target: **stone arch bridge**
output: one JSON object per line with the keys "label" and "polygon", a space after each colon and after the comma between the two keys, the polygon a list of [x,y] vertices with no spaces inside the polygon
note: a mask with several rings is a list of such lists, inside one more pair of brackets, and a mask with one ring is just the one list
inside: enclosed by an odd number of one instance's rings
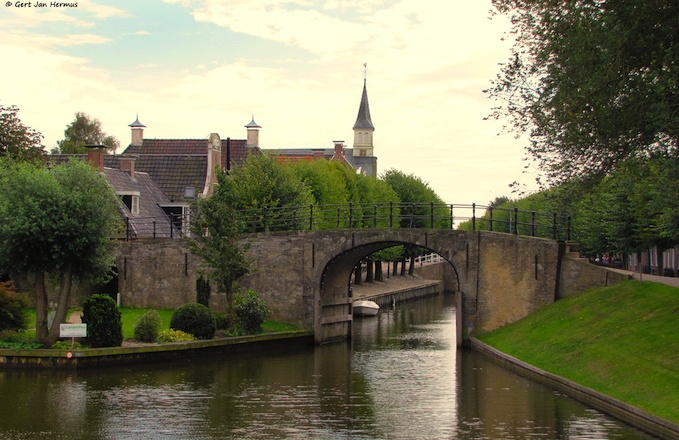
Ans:
{"label": "stone arch bridge", "polygon": [[239,282],[242,286],[257,290],[264,296],[278,318],[284,321],[297,323],[305,328],[314,329],[317,343],[350,337],[352,328],[350,278],[357,263],[374,252],[400,244],[410,244],[429,249],[445,258],[454,269],[458,309],[458,341],[462,342],[472,336],[490,331],[524,317],[543,306],[552,303],[570,288],[562,283],[564,254],[568,251],[566,242],[548,239],[485,231],[466,231],[439,229],[407,229],[386,228],[380,229],[328,230],[281,232],[253,234],[245,239],[251,243],[249,253],[254,259],[254,271]]}

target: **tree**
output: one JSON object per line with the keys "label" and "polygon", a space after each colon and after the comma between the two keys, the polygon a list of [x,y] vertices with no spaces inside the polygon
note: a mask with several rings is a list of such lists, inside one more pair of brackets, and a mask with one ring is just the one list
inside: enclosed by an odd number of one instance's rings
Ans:
{"label": "tree", "polygon": [[18,161],[42,162],[43,158],[44,148],[42,144],[43,135],[29,127],[25,126],[17,116],[19,108],[15,106],[6,107],[0,104],[0,158],[3,157]]}
{"label": "tree", "polygon": [[[428,183],[413,174],[406,174],[400,171],[394,169],[390,169],[379,178],[387,183],[395,192],[403,205],[401,209],[401,214],[403,218],[401,221],[401,227],[429,227],[431,224],[431,207],[418,207],[408,206],[408,204],[429,204],[433,203],[435,205],[434,214],[436,216],[449,218],[450,213],[447,208],[440,206],[444,204],[443,200],[438,196]],[[435,223],[435,227],[450,227],[450,221],[438,219]]]}
{"label": "tree", "polygon": [[[99,175],[89,164],[78,161],[56,166],[50,170],[27,163],[12,163],[0,160],[0,256],[0,265],[11,273],[31,275],[35,278],[36,309],[37,318],[36,335],[39,341],[51,345],[59,337],[59,324],[65,320],[73,279],[95,282],[110,278],[113,261],[111,252],[116,243],[111,238],[122,229],[118,200],[103,176]],[[45,274],[52,275],[59,278],[58,305],[54,322],[51,329],[47,328],[47,297],[45,287]]]}
{"label": "tree", "polygon": [[[76,112],[74,121],[66,127],[64,134],[65,138],[58,142],[58,153],[65,154],[83,154],[87,152],[86,145],[104,145],[112,154],[121,144],[114,136],[108,135],[102,130],[101,123],[98,119],[91,117],[83,112]],[[57,153],[56,148],[52,152]]]}
{"label": "tree", "polygon": [[241,202],[238,195],[233,190],[232,177],[220,170],[217,175],[218,181],[214,194],[209,199],[200,199],[196,204],[196,213],[190,226],[191,238],[187,239],[191,252],[202,258],[202,264],[213,269],[209,276],[215,281],[218,292],[226,295],[229,312],[233,307],[233,297],[236,280],[249,273],[251,262],[246,256],[247,247],[239,245],[240,229],[237,219],[236,205]]}
{"label": "tree", "polygon": [[494,118],[509,117],[509,126],[519,134],[530,130],[530,145],[527,149],[553,184],[577,178],[600,179],[627,159],[653,151],[676,148],[679,129],[679,3],[667,0],[492,0],[497,11],[511,16],[516,41],[512,57],[486,92],[504,102],[490,116]]}

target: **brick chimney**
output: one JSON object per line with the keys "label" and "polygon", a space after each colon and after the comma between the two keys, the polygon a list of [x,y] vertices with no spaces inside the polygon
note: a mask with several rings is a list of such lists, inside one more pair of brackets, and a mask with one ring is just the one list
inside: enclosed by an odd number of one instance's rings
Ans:
{"label": "brick chimney", "polygon": [[314,157],[314,160],[319,160],[324,159],[324,157],[325,149],[312,149]]}
{"label": "brick chimney", "polygon": [[120,170],[129,172],[131,178],[134,179],[135,177],[135,162],[137,157],[132,155],[126,155],[120,157]]}
{"label": "brick chimney", "polygon": [[138,115],[134,123],[128,125],[131,127],[132,134],[131,132],[131,145],[141,145],[143,142],[143,130],[146,126],[139,122]]}
{"label": "brick chimney", "polygon": [[88,149],[88,162],[99,172],[103,172],[104,168],[104,152],[107,147],[102,145],[92,145],[88,146],[84,146]]}

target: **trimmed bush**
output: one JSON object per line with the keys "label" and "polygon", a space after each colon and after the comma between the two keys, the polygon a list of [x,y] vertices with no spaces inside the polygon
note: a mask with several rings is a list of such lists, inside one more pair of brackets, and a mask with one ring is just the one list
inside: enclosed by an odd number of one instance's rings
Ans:
{"label": "trimmed bush", "polygon": [[196,338],[192,335],[179,330],[167,329],[160,332],[157,340],[159,343],[180,342],[184,342],[196,340]]}
{"label": "trimmed bush", "polygon": [[138,319],[134,327],[134,332],[133,337],[139,341],[151,343],[157,340],[161,324],[161,319],[159,313],[155,310],[150,310]]}
{"label": "trimmed bush", "polygon": [[[59,340],[53,344],[50,348],[53,349],[68,350],[72,349],[73,345],[72,341],[69,339],[67,340]],[[74,345],[76,349],[81,349],[82,347],[81,343],[76,341]]]}
{"label": "trimmed bush", "polygon": [[215,313],[214,315],[216,323],[216,328],[219,330],[229,329],[233,325],[234,321],[232,314],[226,313]]}
{"label": "trimmed bush", "polygon": [[271,313],[263,300],[258,296],[257,292],[250,290],[246,290],[244,294],[239,294],[234,297],[234,311],[241,325],[247,334],[253,334],[261,332],[263,324]]}
{"label": "trimmed bush", "polygon": [[215,319],[211,311],[204,305],[196,303],[189,303],[181,306],[175,310],[172,316],[170,324],[170,328],[188,333],[193,335],[199,339],[212,339],[216,330],[216,324]]}
{"label": "trimmed bush", "polygon": [[209,298],[211,294],[211,288],[210,284],[209,279],[205,279],[201,274],[196,281],[196,302],[205,306],[209,308]]}
{"label": "trimmed bush", "polygon": [[18,296],[11,281],[0,284],[0,331],[5,330],[18,330],[26,328],[27,320],[26,312],[27,302],[23,297]]}
{"label": "trimmed bush", "polygon": [[121,346],[123,339],[121,315],[115,302],[112,298],[106,295],[100,295],[96,294],[83,302],[83,309],[82,322],[87,324],[87,341],[90,346],[94,348],[99,347],[106,347]]}

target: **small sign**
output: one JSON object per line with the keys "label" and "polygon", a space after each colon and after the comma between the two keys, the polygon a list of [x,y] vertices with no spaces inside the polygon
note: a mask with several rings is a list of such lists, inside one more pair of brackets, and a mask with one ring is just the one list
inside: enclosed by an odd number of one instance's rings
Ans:
{"label": "small sign", "polygon": [[87,324],[60,324],[60,337],[69,337],[73,338],[78,337],[87,337]]}
{"label": "small sign", "polygon": [[71,352],[67,352],[67,355],[66,355],[68,359],[71,359],[73,357],[73,353]]}

